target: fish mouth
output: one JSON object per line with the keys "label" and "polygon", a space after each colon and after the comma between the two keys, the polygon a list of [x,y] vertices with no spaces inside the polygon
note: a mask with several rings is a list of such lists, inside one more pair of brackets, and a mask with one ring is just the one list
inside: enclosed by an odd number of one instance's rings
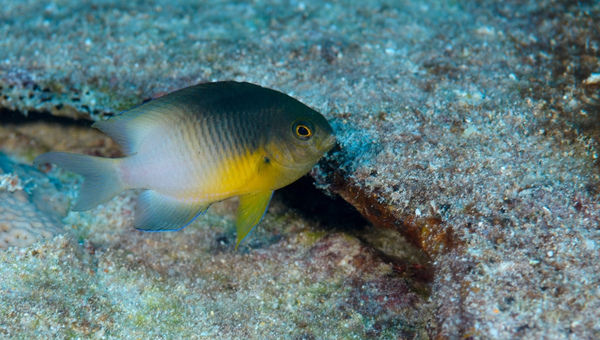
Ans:
{"label": "fish mouth", "polygon": [[324,152],[326,152],[330,150],[336,145],[337,141],[335,135],[332,135],[330,136],[322,142],[322,146],[324,150]]}

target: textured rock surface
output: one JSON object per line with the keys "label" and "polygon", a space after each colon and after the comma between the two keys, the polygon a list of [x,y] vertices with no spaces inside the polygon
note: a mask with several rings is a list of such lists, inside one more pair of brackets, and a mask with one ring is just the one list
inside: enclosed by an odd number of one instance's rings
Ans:
{"label": "textured rock surface", "polygon": [[[426,338],[424,314],[428,278],[420,269],[400,268],[411,265],[372,249],[374,244],[388,241],[384,233],[368,245],[347,234],[323,231],[289,211],[276,202],[259,229],[253,232],[253,242],[242,244],[237,252],[233,251],[235,237],[233,223],[235,204],[224,202],[212,207],[204,217],[178,233],[144,233],[133,230],[128,221],[135,202],[132,195],[126,194],[94,211],[69,215],[65,220],[70,235],[80,240],[80,245],[65,235],[24,249],[14,248],[0,253],[0,319],[0,335],[8,337],[60,337],[133,338],[141,337],[238,339],[243,337],[269,339],[292,338],[393,338],[398,335],[410,338]],[[396,255],[406,259],[411,255],[396,250]],[[371,238],[378,232],[366,229]]]}
{"label": "textured rock surface", "polygon": [[16,164],[0,153],[0,249],[11,247],[25,247],[42,240],[51,238],[63,232],[61,219],[66,213],[68,202],[64,197],[58,194],[57,183],[52,183],[41,173],[32,167]]}
{"label": "textured rock surface", "polygon": [[[150,5],[104,1],[85,9],[68,1],[52,3],[29,1],[2,4],[0,34],[11,37],[0,42],[0,106],[15,110],[42,110],[73,117],[110,115],[168,91],[200,81],[230,79],[257,82],[295,96],[326,114],[338,132],[341,148],[325,160],[314,174],[322,188],[341,194],[376,225],[398,231],[430,256],[434,270],[431,301],[432,319],[424,311],[420,325],[426,325],[430,336],[457,338],[600,338],[600,217],[598,145],[600,138],[600,91],[593,75],[599,73],[600,4],[596,1],[478,1],[329,2],[256,1],[251,4],[225,2],[190,5],[182,1],[154,2]],[[112,249],[112,234],[99,233],[82,214],[74,223],[82,240],[103,235],[105,247]],[[397,319],[413,320],[412,312],[399,306]],[[379,314],[375,301],[360,315]],[[385,282],[361,285],[378,292]],[[368,333],[385,338],[387,333]]]}

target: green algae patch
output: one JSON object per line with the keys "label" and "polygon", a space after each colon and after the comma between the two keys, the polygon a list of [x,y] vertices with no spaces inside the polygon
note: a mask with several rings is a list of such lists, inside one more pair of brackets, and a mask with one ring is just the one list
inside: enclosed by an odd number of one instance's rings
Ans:
{"label": "green algae patch", "polygon": [[300,234],[302,237],[300,242],[304,242],[307,245],[311,245],[315,243],[324,237],[328,234],[326,231],[320,230],[306,230]]}

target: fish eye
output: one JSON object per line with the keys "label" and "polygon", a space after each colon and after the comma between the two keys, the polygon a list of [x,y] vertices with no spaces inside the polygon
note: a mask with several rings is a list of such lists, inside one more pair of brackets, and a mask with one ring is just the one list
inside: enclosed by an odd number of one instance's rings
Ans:
{"label": "fish eye", "polygon": [[298,122],[294,124],[293,129],[295,133],[296,136],[301,139],[306,140],[313,136],[313,131],[309,125],[309,124],[302,122]]}

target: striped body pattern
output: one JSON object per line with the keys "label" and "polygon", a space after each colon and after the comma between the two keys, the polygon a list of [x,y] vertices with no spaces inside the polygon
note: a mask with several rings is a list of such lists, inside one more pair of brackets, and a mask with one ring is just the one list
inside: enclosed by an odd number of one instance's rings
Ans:
{"label": "striped body pattern", "polygon": [[151,188],[161,193],[178,199],[208,201],[219,200],[246,193],[251,180],[256,174],[255,170],[260,162],[261,152],[257,147],[260,137],[255,134],[241,135],[235,132],[243,124],[251,131],[258,128],[256,122],[243,115],[233,115],[224,120],[226,124],[217,125],[215,120],[208,120],[204,117],[177,117],[163,126],[157,126],[142,143],[137,153],[126,159],[119,165],[120,179],[127,188]]}
{"label": "striped body pattern", "polygon": [[177,91],[93,125],[111,137],[122,147],[126,157],[111,159],[59,152],[49,152],[35,159],[34,164],[53,163],[85,177],[75,211],[85,211],[109,200],[126,189],[145,189],[138,198],[134,224],[137,229],[153,231],[177,230],[186,226],[213,203],[232,197],[240,197],[236,226],[238,231],[238,244],[262,218],[268,206],[273,191],[294,181],[309,171],[324,154],[334,146],[335,140],[331,127],[322,115],[283,93],[248,83],[218,82],[197,85]]}

